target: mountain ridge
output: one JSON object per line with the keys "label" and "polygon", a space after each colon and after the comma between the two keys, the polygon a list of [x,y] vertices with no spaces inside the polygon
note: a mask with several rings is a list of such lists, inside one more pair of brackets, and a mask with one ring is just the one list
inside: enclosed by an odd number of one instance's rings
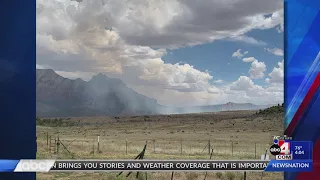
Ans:
{"label": "mountain ridge", "polygon": [[73,80],[61,76],[51,69],[37,69],[36,84],[36,89],[37,105],[36,112],[38,117],[57,117],[88,116],[133,115],[171,114],[183,113],[211,112],[237,110],[255,110],[268,108],[272,105],[261,106],[250,103],[237,103],[229,102],[224,104],[203,106],[183,107],[173,107],[160,105],[157,100],[143,95],[126,86],[124,82],[119,79],[109,77],[101,73],[94,76],[88,81],[85,81],[80,78]]}

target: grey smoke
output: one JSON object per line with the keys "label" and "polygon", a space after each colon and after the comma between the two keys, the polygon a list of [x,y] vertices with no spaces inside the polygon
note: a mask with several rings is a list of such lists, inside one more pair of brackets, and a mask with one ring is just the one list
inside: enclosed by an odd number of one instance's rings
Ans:
{"label": "grey smoke", "polygon": [[234,110],[250,110],[266,108],[270,106],[259,106],[248,103],[229,103],[218,105],[187,107],[179,107],[163,106],[158,104],[156,100],[143,95],[139,94],[132,89],[126,86],[121,80],[109,77],[105,75],[101,74],[92,77],[92,79],[87,82],[80,79],[73,80],[65,78],[57,74],[53,70],[37,69],[37,115],[41,117],[50,116],[50,117],[65,116],[99,116],[122,115],[170,114],[187,113],[212,112]]}

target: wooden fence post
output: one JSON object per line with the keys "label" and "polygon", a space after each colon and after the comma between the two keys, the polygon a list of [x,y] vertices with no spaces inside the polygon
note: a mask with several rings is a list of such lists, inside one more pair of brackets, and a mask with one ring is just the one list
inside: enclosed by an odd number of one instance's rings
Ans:
{"label": "wooden fence post", "polygon": [[180,142],[180,147],[181,155],[183,151],[182,146],[182,139]]}
{"label": "wooden fence post", "polygon": [[155,140],[153,140],[153,146],[154,154],[156,150],[155,149],[155,145],[156,147],[155,142]]}
{"label": "wooden fence post", "polygon": [[98,136],[98,140],[97,149],[98,154],[100,151],[100,141],[99,143],[100,139],[100,136]]}
{"label": "wooden fence post", "polygon": [[246,180],[247,175],[246,174],[246,170],[244,173],[244,180]]}
{"label": "wooden fence post", "polygon": [[[214,149],[212,147],[212,151],[210,153],[210,161],[212,159],[213,151]],[[205,172],[205,175],[204,180],[206,180],[206,179],[208,172]]]}
{"label": "wooden fence post", "polygon": [[[266,160],[268,155],[267,156],[268,152],[268,148],[267,147],[264,155],[264,158],[262,159]],[[264,173],[262,171],[261,176],[261,180],[263,179],[263,177]]]}
{"label": "wooden fence post", "polygon": [[56,153],[58,154],[59,153],[59,149],[60,143],[59,134],[56,142],[57,149],[56,147]]}
{"label": "wooden fence post", "polygon": [[[138,155],[139,156],[137,156],[133,159],[143,159],[144,157],[147,145],[147,140],[146,142],[143,149]],[[130,172],[125,176],[128,177],[129,177],[132,172]],[[124,171],[120,172],[117,176],[117,177],[121,175],[123,172]],[[139,176],[139,172],[137,172],[136,177],[137,179]],[[146,174],[146,180],[147,178],[147,172]]]}

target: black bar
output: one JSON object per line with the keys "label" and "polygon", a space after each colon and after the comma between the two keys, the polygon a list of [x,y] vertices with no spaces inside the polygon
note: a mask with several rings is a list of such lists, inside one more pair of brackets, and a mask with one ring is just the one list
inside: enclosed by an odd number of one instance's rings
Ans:
{"label": "black bar", "polygon": [[208,171],[227,170],[236,171],[240,170],[253,171],[260,171],[264,170],[267,166],[269,161],[263,161],[259,160],[251,161],[225,161],[203,160],[190,160],[186,161],[168,160],[164,161],[158,160],[136,160],[104,161],[100,160],[96,161],[91,160],[89,161],[79,160],[81,161],[75,161],[57,160],[53,166],[50,171]]}

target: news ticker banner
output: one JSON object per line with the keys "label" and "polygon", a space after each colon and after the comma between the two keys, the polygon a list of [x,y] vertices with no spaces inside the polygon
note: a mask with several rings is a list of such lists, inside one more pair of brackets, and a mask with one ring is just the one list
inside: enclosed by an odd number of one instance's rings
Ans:
{"label": "news ticker banner", "polygon": [[312,171],[312,160],[272,160],[268,161],[258,160],[227,160],[223,161],[211,160],[0,160],[0,172],[101,172],[101,171],[105,172],[136,171],[164,172],[181,171],[202,171],[200,172],[209,171],[256,171],[275,172],[279,171],[294,172],[307,172]]}

